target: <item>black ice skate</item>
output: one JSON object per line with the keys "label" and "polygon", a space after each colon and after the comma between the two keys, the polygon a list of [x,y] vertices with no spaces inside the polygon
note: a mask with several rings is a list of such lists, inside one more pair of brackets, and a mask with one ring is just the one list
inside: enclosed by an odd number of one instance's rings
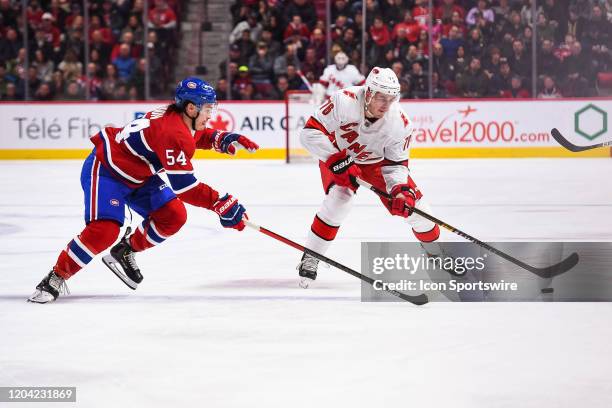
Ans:
{"label": "black ice skate", "polygon": [[[442,261],[450,257],[443,249],[440,244],[436,242],[432,242],[426,243],[421,242],[420,244],[426,255],[430,258],[441,258]],[[454,269],[446,266],[447,262],[442,262],[442,269],[453,276],[460,277],[464,276],[465,272],[460,273]]]}
{"label": "black ice skate", "polygon": [[319,259],[305,253],[304,254],[301,260],[296,269],[298,270],[300,278],[299,286],[305,289],[316,279],[317,275],[317,271]]}
{"label": "black ice skate", "polygon": [[54,270],[52,270],[36,287],[36,291],[28,298],[28,302],[30,302],[42,304],[55,301],[59,295],[64,293],[68,294],[70,293],[64,279],[56,274]]}
{"label": "black ice skate", "polygon": [[103,263],[118,277],[129,287],[134,290],[143,279],[135,260],[135,253],[129,242],[129,236],[130,230],[129,227],[121,241],[111,248],[110,253],[102,258]]}

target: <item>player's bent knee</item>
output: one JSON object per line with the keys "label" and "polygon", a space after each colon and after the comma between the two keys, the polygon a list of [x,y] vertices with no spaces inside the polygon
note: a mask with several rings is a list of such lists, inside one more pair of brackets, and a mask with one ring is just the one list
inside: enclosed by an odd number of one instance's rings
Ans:
{"label": "player's bent knee", "polygon": [[151,217],[154,221],[156,226],[162,234],[169,236],[179,231],[182,226],[187,222],[187,211],[183,202],[179,199],[173,199],[151,214]]}

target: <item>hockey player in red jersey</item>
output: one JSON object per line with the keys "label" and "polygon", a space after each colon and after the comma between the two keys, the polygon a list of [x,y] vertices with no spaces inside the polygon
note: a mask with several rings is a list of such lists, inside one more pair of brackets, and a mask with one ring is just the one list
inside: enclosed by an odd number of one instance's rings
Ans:
{"label": "hockey player in red jersey", "polygon": [[[233,196],[226,194],[222,196],[214,189],[196,179],[191,161],[196,149],[213,149],[222,153],[233,154],[241,147],[253,152],[258,149],[258,145],[243,135],[206,128],[206,123],[217,105],[215,91],[208,83],[197,78],[187,78],[177,85],[174,104],[155,110],[121,128],[107,127],[91,138],[95,147],[84,163],[81,175],[81,182],[85,196],[85,229],[72,239],[61,253],[51,271],[39,284],[29,301],[39,303],[54,301],[66,289],[65,282],[100,253],[113,245],[119,236],[124,220],[126,205],[145,218],[132,235],[126,234],[103,259],[104,263],[131,288],[135,289],[143,278],[135,261],[135,254],[159,244],[177,232],[187,220],[187,214],[184,203],[205,208],[218,213],[222,227],[244,230],[245,209]],[[158,174],[165,171],[170,182],[169,187]]]}
{"label": "hockey player in red jersey", "polygon": [[[406,218],[416,238],[423,243],[435,242],[439,237],[440,231],[436,224],[408,210],[406,205],[430,212],[422,194],[409,174],[408,163],[410,138],[413,130],[411,121],[399,105],[400,84],[392,69],[375,67],[369,74],[364,86],[355,86],[336,91],[308,120],[300,135],[303,146],[318,159],[325,197],[321,207],[314,218],[305,247],[320,253],[325,253],[336,235],[342,222],[349,213],[357,186],[353,180],[358,177],[393,196],[393,200],[381,199],[382,203],[392,215]],[[301,286],[305,288],[317,277],[318,259],[304,253],[298,268]],[[439,244],[426,245],[433,251]]]}

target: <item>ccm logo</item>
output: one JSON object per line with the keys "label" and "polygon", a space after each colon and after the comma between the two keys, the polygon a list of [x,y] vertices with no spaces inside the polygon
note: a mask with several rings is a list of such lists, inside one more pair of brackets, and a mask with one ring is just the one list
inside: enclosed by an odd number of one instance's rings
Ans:
{"label": "ccm logo", "polygon": [[223,213],[229,208],[236,202],[236,200],[233,196],[229,201],[222,206],[220,207],[219,212]]}

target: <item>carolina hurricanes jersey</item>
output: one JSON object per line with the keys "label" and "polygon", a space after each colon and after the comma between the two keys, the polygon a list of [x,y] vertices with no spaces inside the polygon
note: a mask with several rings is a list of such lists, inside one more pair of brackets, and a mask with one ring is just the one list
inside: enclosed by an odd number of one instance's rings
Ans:
{"label": "carolina hurricanes jersey", "polygon": [[357,85],[361,85],[365,82],[365,78],[354,65],[348,64],[343,70],[338,70],[335,64],[327,66],[319,80],[321,83],[327,87],[326,96],[331,96],[338,90]]}
{"label": "carolina hurricanes jersey", "polygon": [[382,161],[382,172],[389,191],[397,184],[406,184],[408,172],[409,145],[413,127],[408,117],[397,102],[392,103],[386,114],[374,122],[365,119],[365,86],[357,86],[338,91],[327,101],[321,105],[309,119],[300,134],[301,143],[310,153],[321,161],[325,161],[333,154],[345,149],[349,155],[354,157],[356,164],[370,164]]}
{"label": "carolina hurricanes jersey", "polygon": [[137,188],[143,185],[149,177],[163,171],[167,172],[168,178],[175,193],[180,194],[196,187],[199,183],[195,176],[191,160],[197,148],[210,149],[212,145],[211,141],[215,131],[209,128],[202,132],[195,132],[189,129],[182,119],[181,114],[173,111],[167,111],[167,107],[162,107],[147,113],[144,117],[134,120],[122,128],[106,127],[91,138],[96,148],[96,157],[119,179],[132,188]]}

